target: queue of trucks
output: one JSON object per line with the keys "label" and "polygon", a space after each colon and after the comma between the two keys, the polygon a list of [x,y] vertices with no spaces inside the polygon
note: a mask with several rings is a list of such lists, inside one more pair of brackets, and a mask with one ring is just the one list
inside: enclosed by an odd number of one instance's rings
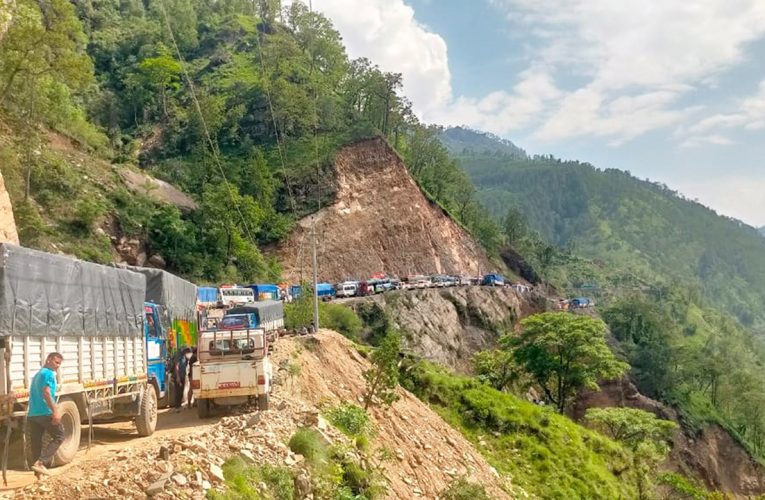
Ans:
{"label": "queue of trucks", "polygon": [[[66,437],[54,458],[55,466],[70,462],[79,448],[82,424],[133,419],[139,436],[149,436],[155,431],[158,408],[168,406],[175,392],[184,390],[173,383],[173,363],[183,348],[197,349],[197,359],[191,379],[200,417],[205,417],[215,405],[234,405],[256,400],[260,408],[267,408],[272,372],[268,349],[284,326],[282,302],[271,300],[256,302],[254,289],[238,287],[200,287],[162,270],[127,266],[106,266],[8,244],[0,244],[0,423],[21,428],[26,415],[31,381],[49,353],[58,352],[65,358],[58,372],[57,397]],[[272,289],[258,289],[258,297],[265,297]]]}

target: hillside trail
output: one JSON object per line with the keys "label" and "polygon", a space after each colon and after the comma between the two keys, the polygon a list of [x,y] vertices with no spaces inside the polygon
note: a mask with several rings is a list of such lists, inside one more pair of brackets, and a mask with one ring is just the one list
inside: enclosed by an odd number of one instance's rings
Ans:
{"label": "hillside trail", "polygon": [[[94,443],[88,453],[83,448],[72,463],[53,470],[53,476],[35,482],[32,472],[20,471],[21,451],[12,452],[12,466],[17,468],[9,472],[9,485],[14,489],[0,492],[0,498],[28,499],[55,498],[145,498],[151,489],[153,498],[204,498],[209,488],[222,489],[220,467],[228,457],[239,455],[256,464],[267,464],[290,467],[298,479],[311,475],[300,456],[291,452],[286,444],[297,429],[303,427],[315,427],[331,444],[350,445],[350,440],[320,417],[322,412],[343,402],[359,403],[364,390],[363,372],[371,365],[346,338],[328,329],[312,336],[285,338],[278,340],[272,359],[278,370],[269,411],[260,412],[244,408],[219,413],[215,418],[200,420],[195,411],[185,410],[178,414],[166,411],[160,414],[157,431],[151,437],[137,438],[131,422],[97,426]],[[399,389],[400,399],[390,407],[369,409],[375,430],[370,442],[372,452],[386,449],[390,458],[381,464],[381,472],[388,484],[386,498],[436,498],[455,480],[462,477],[484,486],[491,498],[509,498],[510,481],[500,476],[464,438],[426,405],[405,390]],[[300,366],[299,374],[287,369],[292,362]],[[83,427],[83,446],[87,443],[87,428]]]}

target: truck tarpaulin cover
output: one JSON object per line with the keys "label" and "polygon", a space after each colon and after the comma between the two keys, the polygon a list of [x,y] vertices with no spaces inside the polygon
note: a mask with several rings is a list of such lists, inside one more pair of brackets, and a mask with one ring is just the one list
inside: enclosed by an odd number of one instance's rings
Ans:
{"label": "truck tarpaulin cover", "polygon": [[260,323],[264,323],[283,319],[283,303],[280,301],[263,301],[261,302],[251,303],[244,306],[235,307],[227,311],[227,315],[256,313]]}
{"label": "truck tarpaulin cover", "polygon": [[196,285],[170,273],[159,269],[122,265],[117,266],[146,276],[146,301],[164,306],[172,318],[177,319],[193,320],[196,316],[197,289]]}
{"label": "truck tarpaulin cover", "polygon": [[82,261],[69,257],[54,255],[9,244],[0,244],[0,336],[12,335],[31,336],[106,336],[143,337],[143,305],[145,290],[145,278],[141,275],[127,271]]}

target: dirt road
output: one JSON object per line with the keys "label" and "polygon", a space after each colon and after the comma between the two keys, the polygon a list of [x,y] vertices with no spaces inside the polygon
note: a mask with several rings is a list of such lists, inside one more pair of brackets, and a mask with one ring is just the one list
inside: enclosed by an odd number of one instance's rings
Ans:
{"label": "dirt road", "polygon": [[[80,474],[88,470],[87,463],[123,449],[128,442],[131,448],[156,447],[156,438],[161,437],[173,437],[198,432],[217,423],[218,418],[199,420],[195,409],[184,409],[180,414],[169,410],[161,410],[158,416],[157,428],[153,436],[138,438],[133,422],[119,422],[107,424],[94,425],[94,438],[88,451],[88,426],[83,426],[80,450],[72,462],[62,467],[51,469],[51,473],[55,476],[73,473]],[[10,496],[9,491],[22,487],[35,482],[34,473],[25,471],[20,439],[16,439],[9,450],[8,487],[0,486],[0,496]]]}

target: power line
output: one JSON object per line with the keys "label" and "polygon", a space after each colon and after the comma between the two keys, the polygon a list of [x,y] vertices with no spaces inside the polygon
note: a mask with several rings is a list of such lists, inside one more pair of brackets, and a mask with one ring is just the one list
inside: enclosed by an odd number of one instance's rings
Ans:
{"label": "power line", "polygon": [[186,68],[186,62],[180,51],[170,23],[164,2],[164,0],[160,0],[159,3],[167,29],[169,33],[178,58],[181,65],[181,69],[189,86],[191,96],[203,127],[204,134],[212,153],[214,162],[218,168],[222,177],[233,206],[238,213],[241,219],[248,237],[253,242],[255,241],[244,216],[232,193],[231,186],[226,176],[219,157],[217,146],[212,140],[207,124],[198,101],[193,83]]}

